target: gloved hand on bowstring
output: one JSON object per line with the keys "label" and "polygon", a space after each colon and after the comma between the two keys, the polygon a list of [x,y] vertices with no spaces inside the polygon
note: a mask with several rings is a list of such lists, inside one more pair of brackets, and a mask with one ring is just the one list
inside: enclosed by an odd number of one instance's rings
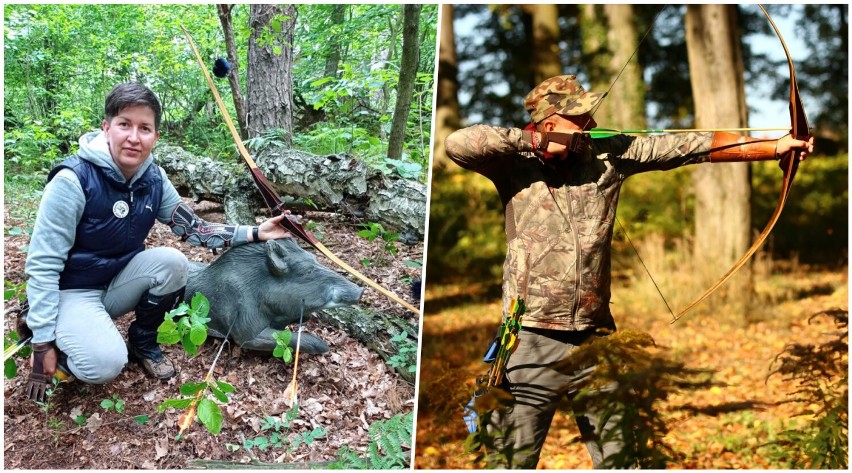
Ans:
{"label": "gloved hand on bowstring", "polygon": [[57,352],[53,342],[48,342],[44,343],[36,343],[32,344],[33,353],[31,358],[32,368],[31,373],[25,391],[28,398],[37,402],[43,402],[47,388],[51,386],[52,380],[56,371],[57,361]]}

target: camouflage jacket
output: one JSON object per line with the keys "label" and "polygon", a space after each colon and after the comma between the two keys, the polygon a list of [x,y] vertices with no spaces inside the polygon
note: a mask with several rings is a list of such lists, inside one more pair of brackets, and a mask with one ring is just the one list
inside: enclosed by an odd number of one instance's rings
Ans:
{"label": "camouflage jacket", "polygon": [[610,308],[610,253],[617,203],[622,183],[629,176],[641,172],[672,169],[683,165],[706,162],[714,133],[695,133],[647,137],[617,136],[593,140],[591,150],[580,159],[544,159],[533,153],[532,144],[522,140],[522,130],[479,125],[455,131],[446,139],[446,152],[451,159],[464,168],[481,174],[494,182],[504,206],[507,249],[503,277],[503,313],[506,317],[512,298],[527,291],[527,310],[523,320],[523,326],[572,331],[614,326]]}

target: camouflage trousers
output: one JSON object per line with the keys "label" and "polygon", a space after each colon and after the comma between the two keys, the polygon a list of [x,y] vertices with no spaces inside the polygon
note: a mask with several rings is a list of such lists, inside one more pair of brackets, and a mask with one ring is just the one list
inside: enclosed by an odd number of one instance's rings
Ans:
{"label": "camouflage trousers", "polygon": [[595,368],[589,367],[570,373],[560,372],[548,366],[566,359],[580,345],[594,336],[594,330],[575,332],[525,328],[520,332],[518,349],[511,356],[507,371],[508,387],[515,400],[508,408],[495,410],[487,428],[489,435],[494,437],[495,451],[489,453],[489,464],[502,468],[535,469],[538,463],[541,450],[558,406],[567,404],[572,409],[576,422],[595,468],[605,467],[605,459],[621,452],[624,442],[618,425],[620,418],[618,414],[606,416],[606,422],[601,426],[604,414],[578,404],[575,400],[576,394]]}

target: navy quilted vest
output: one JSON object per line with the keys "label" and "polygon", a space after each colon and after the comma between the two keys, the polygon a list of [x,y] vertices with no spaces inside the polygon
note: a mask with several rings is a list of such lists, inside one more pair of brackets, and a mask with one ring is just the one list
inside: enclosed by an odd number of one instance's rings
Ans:
{"label": "navy quilted vest", "polygon": [[55,167],[48,176],[48,182],[63,168],[71,169],[78,177],[86,198],[86,205],[76,232],[75,242],[69,253],[64,269],[60,276],[60,289],[81,289],[106,288],[114,277],[122,270],[133,257],[144,249],[144,241],[155,222],[162,198],[162,177],[158,166],[151,164],[144,175],[130,186],[127,182],[120,182],[97,166],[77,156],[72,156]]}

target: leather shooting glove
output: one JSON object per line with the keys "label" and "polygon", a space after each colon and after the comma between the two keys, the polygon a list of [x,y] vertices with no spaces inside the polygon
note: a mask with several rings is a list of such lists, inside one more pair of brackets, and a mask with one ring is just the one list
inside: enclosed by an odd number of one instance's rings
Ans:
{"label": "leather shooting glove", "polygon": [[52,341],[45,343],[36,343],[32,344],[33,353],[32,358],[32,370],[25,391],[28,398],[37,402],[43,402],[45,397],[45,392],[51,385],[51,381],[55,373],[57,364],[57,352]]}

